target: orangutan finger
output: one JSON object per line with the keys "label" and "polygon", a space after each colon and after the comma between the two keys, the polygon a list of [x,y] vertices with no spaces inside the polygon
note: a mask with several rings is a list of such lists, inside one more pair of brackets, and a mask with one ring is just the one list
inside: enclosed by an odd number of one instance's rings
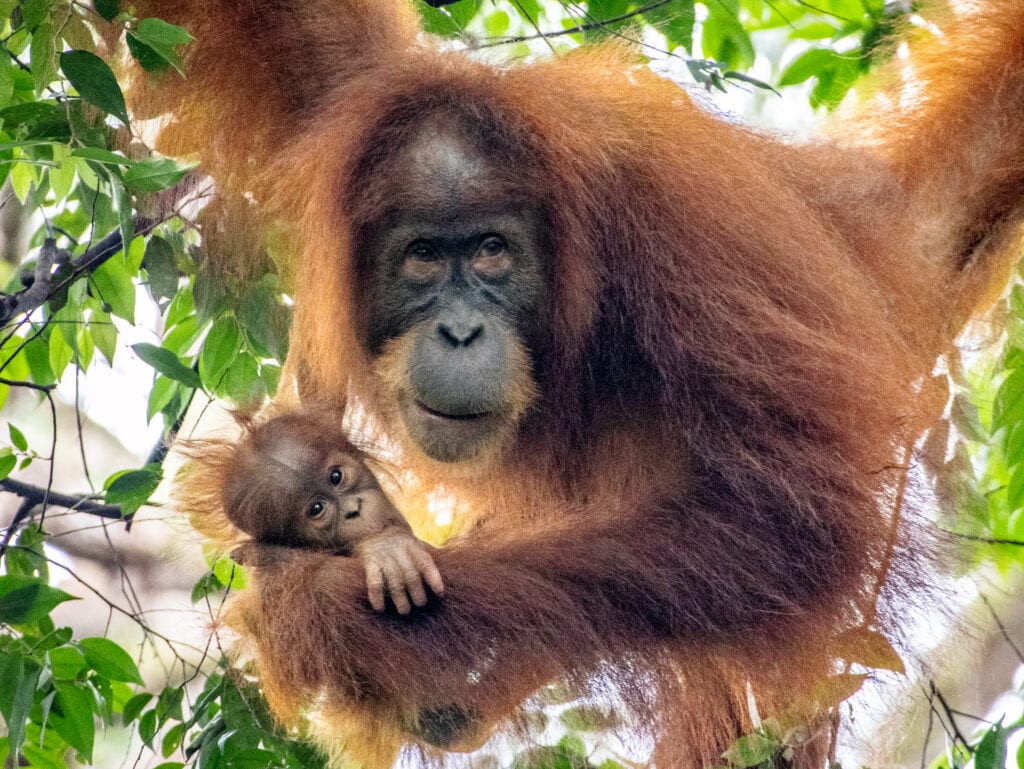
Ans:
{"label": "orangutan finger", "polygon": [[403,574],[405,586],[413,604],[420,607],[425,606],[428,600],[421,576],[407,550],[400,550],[395,553],[395,559]]}
{"label": "orangutan finger", "polygon": [[401,569],[394,559],[388,557],[384,570],[390,596],[399,614],[406,615],[411,611],[411,606],[408,598],[406,594],[404,577]]}
{"label": "orangutan finger", "polygon": [[445,590],[441,574],[429,552],[423,547],[418,546],[410,548],[410,555],[418,571],[434,593],[439,596],[443,595]]}
{"label": "orangutan finger", "polygon": [[383,569],[379,562],[374,559],[367,559],[364,564],[367,582],[368,598],[373,609],[379,612],[383,612],[385,608],[385,595],[384,591],[385,581],[385,577]]}

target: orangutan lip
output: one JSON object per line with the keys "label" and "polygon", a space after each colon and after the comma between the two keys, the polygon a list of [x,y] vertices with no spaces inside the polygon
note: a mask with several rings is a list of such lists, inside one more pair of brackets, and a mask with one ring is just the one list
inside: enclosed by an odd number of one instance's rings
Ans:
{"label": "orangutan lip", "polygon": [[417,400],[415,403],[417,407],[426,413],[432,416],[443,419],[457,421],[470,421],[482,419],[487,417],[491,414],[487,412],[464,414],[449,414],[432,409],[421,402]]}

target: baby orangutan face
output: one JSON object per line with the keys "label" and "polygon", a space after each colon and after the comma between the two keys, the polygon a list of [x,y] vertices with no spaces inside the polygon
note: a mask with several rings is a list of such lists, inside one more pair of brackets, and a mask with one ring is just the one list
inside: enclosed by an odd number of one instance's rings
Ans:
{"label": "baby orangutan face", "polygon": [[426,545],[414,536],[408,524],[386,496],[358,448],[331,421],[298,413],[274,418],[252,429],[238,445],[224,483],[223,500],[227,517],[258,544],[331,550],[361,558],[366,572],[369,603],[380,612],[385,608],[385,591],[400,614],[409,613],[412,604],[423,606],[428,602],[424,581],[437,596],[443,594],[443,582]]}
{"label": "baby orangutan face", "polygon": [[358,543],[392,525],[403,525],[404,521],[380,487],[377,480],[364,463],[351,454],[334,450],[324,454],[313,446],[297,444],[287,440],[282,442],[271,456],[272,464],[268,465],[268,473],[277,471],[293,480],[295,507],[288,511],[292,521],[284,521],[288,530],[283,533],[283,539],[300,545],[349,551]]}

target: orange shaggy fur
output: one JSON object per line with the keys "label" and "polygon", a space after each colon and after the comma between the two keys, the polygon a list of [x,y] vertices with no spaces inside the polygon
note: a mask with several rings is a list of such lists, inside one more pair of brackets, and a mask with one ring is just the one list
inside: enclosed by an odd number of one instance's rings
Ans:
{"label": "orange shaggy fur", "polygon": [[[237,624],[254,649],[268,699],[284,722],[316,709],[321,715],[322,741],[381,765],[390,761],[422,710],[459,703],[493,727],[515,729],[520,703],[553,680],[622,701],[632,730],[650,737],[659,768],[710,764],[750,723],[747,694],[754,691],[761,715],[806,716],[845,652],[833,638],[862,625],[889,633],[918,573],[910,516],[892,517],[907,451],[935,412],[924,383],[970,313],[1005,282],[1020,243],[1024,184],[1024,2],[994,0],[964,17],[942,16],[942,37],[922,30],[878,77],[881,91],[827,140],[795,145],[716,117],[618,46],[601,47],[511,68],[484,64],[418,36],[414,6],[402,0],[311,0],[299,3],[166,0],[147,10],[192,30],[188,81],[139,90],[138,110],[171,106],[178,119],[163,134],[164,151],[199,156],[226,194],[249,194],[287,228],[296,249],[295,319],[289,364],[302,397],[347,408],[362,430],[391,449],[408,498],[403,510],[421,536],[439,537],[425,511],[431,493],[451,498],[462,532],[436,554],[447,595],[410,619],[371,611],[359,562],[322,553],[269,551],[234,608]],[[502,454],[461,468],[436,463],[418,454],[395,417],[395,379],[357,343],[354,234],[388,205],[381,192],[389,156],[431,114],[454,119],[492,138],[525,187],[551,203],[554,251],[550,367]],[[200,466],[186,486],[186,504],[207,531],[227,536]]]}

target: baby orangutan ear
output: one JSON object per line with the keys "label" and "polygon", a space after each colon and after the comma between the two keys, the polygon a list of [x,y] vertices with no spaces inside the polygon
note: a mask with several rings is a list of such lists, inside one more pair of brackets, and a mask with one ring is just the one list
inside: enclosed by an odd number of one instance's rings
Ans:
{"label": "baby orangutan ear", "polygon": [[231,550],[229,557],[237,564],[243,566],[250,566],[254,564],[257,556],[256,549],[258,547],[254,541],[249,541]]}

